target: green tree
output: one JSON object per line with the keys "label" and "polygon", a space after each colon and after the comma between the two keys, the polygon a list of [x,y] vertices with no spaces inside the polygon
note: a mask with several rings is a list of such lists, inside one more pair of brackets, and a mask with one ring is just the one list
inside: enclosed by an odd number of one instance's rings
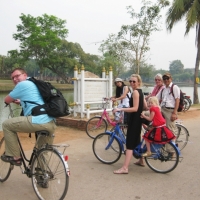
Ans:
{"label": "green tree", "polygon": [[121,74],[125,71],[126,71],[124,66],[117,60],[115,56],[107,52],[105,54],[104,52],[102,59],[101,57],[100,65],[102,70],[102,67],[105,67],[107,71],[109,70],[110,66],[112,66],[114,79],[117,77],[121,76]]}
{"label": "green tree", "polygon": [[13,34],[13,39],[20,41],[20,48],[19,55],[23,57],[26,61],[30,59],[34,59],[40,67],[41,74],[45,68],[48,68],[48,64],[52,62],[52,56],[58,48],[62,45],[62,41],[67,35],[68,31],[65,27],[66,21],[58,18],[52,15],[43,14],[43,16],[35,17],[29,15],[21,14],[20,18],[22,23],[22,24],[17,25],[17,33]]}
{"label": "green tree", "polygon": [[175,60],[171,62],[170,61],[170,66],[169,67],[170,73],[174,75],[175,74],[179,74],[179,75],[183,73],[184,71],[184,66],[180,60]]}
{"label": "green tree", "polygon": [[111,34],[101,47],[105,49],[114,56],[126,66],[134,72],[139,74],[141,64],[145,62],[145,54],[150,50],[149,43],[150,37],[153,32],[160,30],[158,23],[161,17],[160,12],[162,8],[168,5],[168,1],[163,0],[156,2],[158,3],[152,4],[150,1],[142,0],[143,5],[141,8],[139,13],[136,13],[134,9],[130,6],[127,7],[128,12],[133,20],[133,25],[122,25],[121,29],[117,35]]}
{"label": "green tree", "polygon": [[167,29],[171,31],[175,23],[182,20],[184,18],[186,22],[186,27],[185,34],[186,36],[189,32],[191,28],[196,27],[196,36],[195,40],[196,40],[197,51],[195,67],[194,80],[194,94],[193,101],[194,105],[199,103],[198,92],[198,82],[197,84],[196,79],[198,76],[199,72],[200,52],[200,1],[198,0],[174,0],[172,4],[167,13],[167,17],[166,21],[167,25]]}
{"label": "green tree", "polygon": [[114,78],[117,77],[125,71],[127,67],[125,63],[126,63],[126,61],[125,52],[123,47],[119,41],[117,36],[114,34],[110,34],[106,40],[101,44],[99,50],[103,53],[102,62],[103,66],[109,68],[111,65],[113,68]]}
{"label": "green tree", "polygon": [[5,56],[1,55],[0,56],[0,76],[2,77],[4,75],[5,61]]}
{"label": "green tree", "polygon": [[43,61],[45,64],[46,68],[50,70],[54,73],[61,77],[63,81],[67,83],[69,77],[67,76],[73,75],[74,67],[76,64],[79,68],[82,64],[85,66],[85,70],[90,70],[90,69],[94,72],[98,72],[97,65],[98,61],[98,57],[94,55],[86,54],[81,47],[80,44],[76,43],[69,42],[65,40],[62,40],[61,46],[59,46],[51,55],[50,53],[51,59],[44,59]]}
{"label": "green tree", "polygon": [[191,73],[186,73],[188,72],[181,74],[180,73],[179,78],[181,82],[187,82],[185,83],[190,82],[191,75],[189,74]]}

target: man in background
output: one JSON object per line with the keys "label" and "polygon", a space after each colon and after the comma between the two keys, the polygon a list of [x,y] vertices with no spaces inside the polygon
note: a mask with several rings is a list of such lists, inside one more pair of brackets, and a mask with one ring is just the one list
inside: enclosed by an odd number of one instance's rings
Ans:
{"label": "man in background", "polygon": [[166,120],[166,125],[175,135],[176,131],[176,128],[175,121],[177,118],[177,111],[179,106],[180,98],[180,90],[178,86],[177,85],[173,85],[173,93],[172,90],[172,77],[170,73],[166,72],[162,77],[165,87],[157,94],[157,97],[160,102],[161,109],[162,113]]}

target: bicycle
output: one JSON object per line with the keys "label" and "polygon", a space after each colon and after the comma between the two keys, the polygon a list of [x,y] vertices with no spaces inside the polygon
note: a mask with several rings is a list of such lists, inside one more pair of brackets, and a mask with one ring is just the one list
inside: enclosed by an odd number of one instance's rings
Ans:
{"label": "bicycle", "polygon": [[186,127],[182,124],[181,123],[180,121],[176,121],[176,123],[177,131],[175,135],[176,137],[175,143],[177,144],[180,150],[180,151],[184,149],[187,144],[189,140],[189,132]]}
{"label": "bicycle", "polygon": [[[94,140],[92,146],[95,157],[101,162],[105,164],[112,164],[118,161],[123,153],[124,155],[126,151],[124,146],[125,144],[125,139],[123,134],[120,129],[119,124],[117,124],[114,129],[113,131],[107,131],[104,133],[99,134]],[[158,173],[168,173],[175,169],[178,165],[180,152],[177,146],[171,140],[169,143],[165,144],[154,144],[156,143],[151,144],[151,148],[152,156],[148,157],[144,157],[145,161],[149,168]],[[133,151],[133,155],[136,159],[141,158],[143,153],[146,152],[146,146],[143,138],[141,142]]]}
{"label": "bicycle", "polygon": [[[112,126],[113,127],[115,127],[117,123],[116,121],[112,121],[109,116],[109,114],[106,109],[108,104],[110,100],[109,98],[103,98],[102,101],[102,105],[103,111],[101,115],[102,116],[95,116],[88,120],[88,122],[86,124],[86,132],[89,137],[93,139],[99,134],[106,131],[108,127],[108,124]],[[126,135],[127,129],[127,124],[120,124],[120,126],[124,134],[125,135]]]}
{"label": "bicycle", "polygon": [[191,108],[192,102],[190,98],[190,96],[187,96],[186,93],[182,93],[184,94],[184,102],[183,111],[185,111],[189,110],[190,106]]}
{"label": "bicycle", "polygon": [[[22,173],[27,175],[32,181],[32,185],[36,194],[39,199],[49,199],[47,200],[56,199],[64,199],[67,193],[68,189],[69,181],[69,177],[70,173],[67,161],[69,156],[64,156],[65,149],[70,145],[53,145],[45,144],[39,148],[38,146],[38,142],[41,137],[48,137],[50,132],[43,130],[36,132],[37,138],[36,142],[29,160],[25,154],[23,148],[17,134],[17,138],[20,150],[20,154],[22,159],[22,165],[20,166]],[[0,182],[6,181],[9,177],[14,167],[11,163],[3,162],[0,158]],[[5,142],[3,137],[0,141],[0,155],[5,154]],[[9,108],[12,114],[11,106],[9,104]],[[62,147],[62,153],[60,150]]]}

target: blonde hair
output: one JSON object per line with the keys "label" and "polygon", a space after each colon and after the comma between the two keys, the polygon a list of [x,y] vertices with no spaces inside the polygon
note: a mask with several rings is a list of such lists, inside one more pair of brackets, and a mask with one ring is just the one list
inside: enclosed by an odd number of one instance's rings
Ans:
{"label": "blonde hair", "polygon": [[155,96],[153,96],[148,99],[148,104],[150,102],[154,105],[158,107],[159,107],[160,110],[159,102],[157,97]]}
{"label": "blonde hair", "polygon": [[136,77],[138,81],[140,88],[142,85],[142,80],[140,75],[136,74],[132,74],[130,78],[132,77]]}

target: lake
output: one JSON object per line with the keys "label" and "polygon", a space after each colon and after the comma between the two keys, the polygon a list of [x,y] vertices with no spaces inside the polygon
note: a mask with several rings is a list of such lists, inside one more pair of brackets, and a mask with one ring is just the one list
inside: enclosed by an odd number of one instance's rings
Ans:
{"label": "lake", "polygon": [[[0,96],[0,130],[2,130],[1,125],[3,121],[9,117],[9,112],[8,108],[5,108],[4,99],[7,94],[8,93],[1,93]],[[186,95],[190,96],[190,97],[193,102],[193,87],[180,87],[180,88]],[[62,92],[68,103],[72,103],[73,101],[73,91],[62,91]],[[15,111],[16,115],[19,115],[21,111],[20,106],[13,104],[13,106],[16,110]],[[153,87],[144,87],[143,90],[143,92],[151,92],[153,89]],[[200,88],[198,88],[198,89],[199,99],[200,97]]]}
{"label": "lake", "polygon": [[[184,94],[185,92],[188,97],[189,95],[193,103],[193,87],[180,87],[180,88]],[[153,89],[153,87],[144,87],[143,90],[143,92],[151,92]],[[198,87],[198,92],[199,98],[200,100],[200,87]]]}

